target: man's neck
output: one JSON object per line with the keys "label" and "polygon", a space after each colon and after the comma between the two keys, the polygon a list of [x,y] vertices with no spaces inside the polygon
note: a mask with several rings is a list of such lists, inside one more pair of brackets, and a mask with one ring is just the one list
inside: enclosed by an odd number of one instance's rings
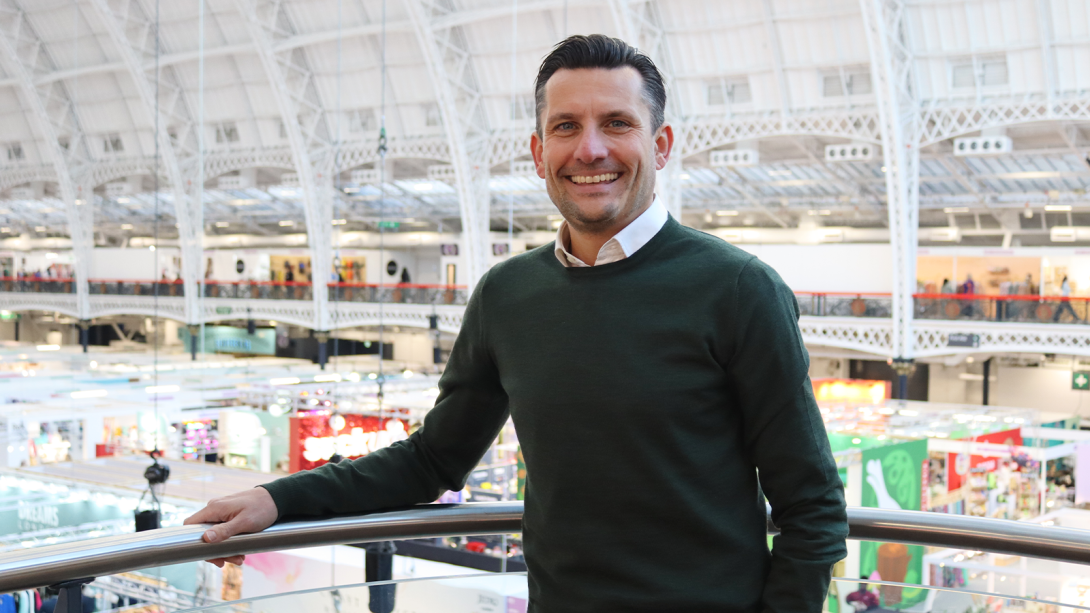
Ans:
{"label": "man's neck", "polygon": [[649,202],[626,221],[603,232],[589,232],[580,230],[568,221],[568,231],[570,242],[569,251],[581,261],[589,265],[593,266],[603,245],[646,212],[652,203]]}

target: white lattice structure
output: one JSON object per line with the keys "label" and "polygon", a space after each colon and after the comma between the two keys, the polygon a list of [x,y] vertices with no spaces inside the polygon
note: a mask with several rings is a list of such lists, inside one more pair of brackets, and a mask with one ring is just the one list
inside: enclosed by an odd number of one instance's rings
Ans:
{"label": "white lattice structure", "polygon": [[892,325],[890,319],[878,318],[828,317],[802,316],[799,323],[804,341],[808,346],[817,346],[853,350],[887,357],[891,355],[892,345]]}
{"label": "white lattice structure", "polygon": [[90,300],[91,311],[90,318],[124,315],[140,315],[148,317],[159,317],[175,320],[184,323],[194,323],[187,321],[185,299],[178,297],[166,297],[123,295],[91,295]]}
{"label": "white lattice structure", "polygon": [[81,319],[86,318],[86,314],[80,312],[76,294],[23,293],[9,292],[0,292],[0,309],[14,312],[34,310],[59,313]]}
{"label": "white lattice structure", "polygon": [[[973,321],[931,321],[917,320],[915,327],[915,355],[921,357],[975,353],[1003,352],[1050,353],[1068,355],[1090,356],[1090,327],[1079,325],[1045,324]],[[977,334],[979,341],[979,348],[948,347],[948,336],[953,333]]]}

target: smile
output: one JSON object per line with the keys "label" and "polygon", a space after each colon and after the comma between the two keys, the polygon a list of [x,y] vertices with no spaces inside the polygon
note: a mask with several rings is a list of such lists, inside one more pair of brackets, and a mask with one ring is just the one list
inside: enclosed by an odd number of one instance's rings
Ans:
{"label": "smile", "polygon": [[618,178],[620,173],[609,173],[590,176],[569,176],[568,179],[577,184],[594,184],[614,181]]}

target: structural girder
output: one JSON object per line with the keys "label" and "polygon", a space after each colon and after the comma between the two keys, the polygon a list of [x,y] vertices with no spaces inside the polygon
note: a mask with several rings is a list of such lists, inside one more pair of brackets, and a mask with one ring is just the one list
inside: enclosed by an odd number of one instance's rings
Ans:
{"label": "structural girder", "polygon": [[913,78],[912,57],[908,44],[907,22],[905,0],[860,0],[865,30],[871,59],[872,79],[877,102],[884,158],[888,213],[893,270],[891,357],[897,360],[910,360],[914,357],[913,322],[919,201],[921,118],[916,85]]}
{"label": "structural girder", "polygon": [[35,84],[35,72],[51,70],[55,67],[21,7],[15,0],[1,0],[0,5],[0,54],[8,73],[14,76],[30,110],[28,114],[52,163],[61,198],[64,203],[74,255],[73,270],[76,281],[76,313],[80,319],[90,319],[88,275],[93,245],[93,186],[86,182],[89,158],[85,137],[76,115],[74,105],[62,83],[52,83],[40,86]]}
{"label": "structural girder", "polygon": [[152,17],[146,13],[139,0],[89,0],[119,52],[138,94],[141,104],[153,123],[161,168],[152,170],[169,180],[178,231],[181,255],[181,271],[185,297],[185,315],[187,323],[195,323],[199,315],[198,308],[200,292],[198,285],[202,269],[203,247],[203,211],[200,194],[203,186],[194,184],[199,157],[196,122],[186,102],[183,88],[172,66],[155,68],[154,58],[160,53],[158,28]]}
{"label": "structural girder", "polygon": [[488,186],[489,172],[494,147],[464,28],[460,25],[442,25],[450,11],[439,4],[425,0],[408,0],[407,5],[437,98],[449,145],[450,160],[455,172],[455,185],[459,199],[468,286],[473,288],[487,269],[491,197]]}
{"label": "structural girder", "polygon": [[311,274],[313,285],[315,329],[321,331],[330,329],[327,286],[332,277],[332,217],[337,156],[332,145],[329,124],[303,49],[276,50],[276,43],[293,36],[291,22],[280,1],[252,0],[236,0],[236,7],[242,15],[272,89],[288,140],[303,197],[307,236],[311,252]]}

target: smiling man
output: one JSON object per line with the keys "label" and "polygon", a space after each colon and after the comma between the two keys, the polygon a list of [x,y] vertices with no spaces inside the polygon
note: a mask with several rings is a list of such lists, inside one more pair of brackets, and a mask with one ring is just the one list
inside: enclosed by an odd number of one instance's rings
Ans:
{"label": "smiling man", "polygon": [[[533,613],[650,611],[821,612],[833,564],[845,556],[846,518],[842,488],[807,374],[809,360],[797,325],[798,309],[793,295],[774,272],[757,259],[713,237],[679,225],[654,198],[655,174],[669,159],[674,136],[663,120],[666,96],[661,75],[649,59],[621,41],[598,35],[567,38],[544,60],[536,82],[538,126],[530,145],[538,172],[564,218],[555,243],[512,258],[488,271],[474,292],[440,386],[440,394],[423,427],[405,440],[356,460],[301,473],[213,502],[186,522],[224,522],[205,533],[209,542],[265,528],[279,517],[368,511],[434,501],[444,490],[459,490],[510,415],[514,421],[527,466],[524,543]],[[766,496],[780,532],[770,553],[766,540]]]}

